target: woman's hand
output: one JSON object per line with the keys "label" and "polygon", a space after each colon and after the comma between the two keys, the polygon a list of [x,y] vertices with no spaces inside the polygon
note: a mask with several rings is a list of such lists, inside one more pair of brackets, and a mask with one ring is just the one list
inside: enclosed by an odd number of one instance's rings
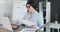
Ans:
{"label": "woman's hand", "polygon": [[35,25],[31,25],[30,28],[35,28]]}
{"label": "woman's hand", "polygon": [[18,26],[18,22],[11,24],[13,28],[16,28]]}

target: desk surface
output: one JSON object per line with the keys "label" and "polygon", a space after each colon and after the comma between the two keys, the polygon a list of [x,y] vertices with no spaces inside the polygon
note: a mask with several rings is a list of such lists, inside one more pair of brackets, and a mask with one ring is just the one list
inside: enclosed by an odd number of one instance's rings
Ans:
{"label": "desk surface", "polygon": [[2,29],[1,27],[0,32],[14,32],[9,30],[3,28]]}
{"label": "desk surface", "polygon": [[52,23],[50,23],[49,27],[52,28],[60,29],[58,28],[60,28],[60,24]]}

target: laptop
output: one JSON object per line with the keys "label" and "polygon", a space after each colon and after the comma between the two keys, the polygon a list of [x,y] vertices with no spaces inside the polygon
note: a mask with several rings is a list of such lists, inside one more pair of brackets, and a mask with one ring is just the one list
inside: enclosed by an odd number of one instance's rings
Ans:
{"label": "laptop", "polygon": [[8,31],[13,31],[12,28],[12,26],[11,25],[8,17],[0,17],[0,24],[3,24],[1,25],[0,26],[1,26],[5,29],[10,30]]}

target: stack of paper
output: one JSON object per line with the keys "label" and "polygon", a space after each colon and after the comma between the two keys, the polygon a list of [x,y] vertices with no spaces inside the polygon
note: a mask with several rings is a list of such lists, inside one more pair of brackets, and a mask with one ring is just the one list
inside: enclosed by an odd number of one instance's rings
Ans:
{"label": "stack of paper", "polygon": [[37,29],[29,28],[25,28],[20,31],[18,32],[35,32],[36,30]]}
{"label": "stack of paper", "polygon": [[36,25],[32,22],[24,19],[19,19],[19,24],[24,24],[29,26],[34,25]]}
{"label": "stack of paper", "polygon": [[8,30],[13,31],[12,28],[12,27],[8,18],[9,17],[0,17],[0,24],[2,24],[2,27]]}

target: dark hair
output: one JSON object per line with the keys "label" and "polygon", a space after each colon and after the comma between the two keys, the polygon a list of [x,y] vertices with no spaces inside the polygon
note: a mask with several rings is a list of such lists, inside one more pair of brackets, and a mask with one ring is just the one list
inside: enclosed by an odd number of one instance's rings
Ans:
{"label": "dark hair", "polygon": [[29,4],[36,10],[37,6],[35,1],[31,0],[27,2],[26,5],[26,7],[28,3]]}

